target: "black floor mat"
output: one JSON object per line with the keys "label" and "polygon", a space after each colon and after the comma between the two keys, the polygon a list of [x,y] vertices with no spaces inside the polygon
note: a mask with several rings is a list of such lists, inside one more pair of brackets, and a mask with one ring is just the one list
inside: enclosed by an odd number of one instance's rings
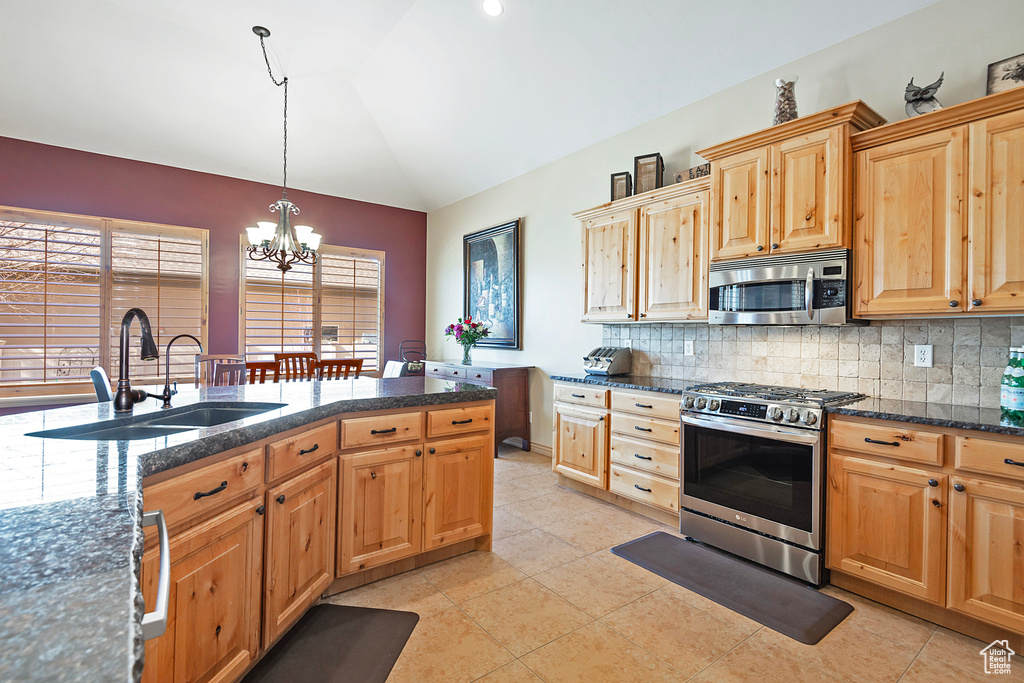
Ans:
{"label": "black floor mat", "polygon": [[854,610],[849,604],[813,589],[806,585],[720,552],[663,532],[656,532],[612,548],[611,552],[804,644],[812,645],[818,642]]}

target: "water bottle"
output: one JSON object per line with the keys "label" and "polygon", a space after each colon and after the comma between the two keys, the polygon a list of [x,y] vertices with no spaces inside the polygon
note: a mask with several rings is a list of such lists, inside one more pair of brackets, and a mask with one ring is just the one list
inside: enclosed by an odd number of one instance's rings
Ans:
{"label": "water bottle", "polygon": [[1001,423],[1017,426],[1024,426],[1024,347],[1020,348],[1011,348],[1009,361],[1001,381]]}

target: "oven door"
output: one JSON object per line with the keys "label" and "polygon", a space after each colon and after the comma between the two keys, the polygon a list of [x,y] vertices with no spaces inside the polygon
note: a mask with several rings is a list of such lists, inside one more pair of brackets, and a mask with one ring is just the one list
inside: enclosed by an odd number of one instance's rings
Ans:
{"label": "oven door", "polygon": [[761,425],[723,417],[682,414],[681,448],[682,474],[680,506],[814,550],[821,550],[821,488],[823,481],[823,433],[774,425]]}

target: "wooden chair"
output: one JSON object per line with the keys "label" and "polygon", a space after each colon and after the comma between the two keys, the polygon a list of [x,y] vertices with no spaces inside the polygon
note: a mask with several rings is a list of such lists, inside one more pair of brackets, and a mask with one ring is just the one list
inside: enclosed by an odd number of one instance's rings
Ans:
{"label": "wooden chair", "polygon": [[254,361],[246,363],[248,374],[248,384],[264,384],[267,379],[267,373],[270,373],[271,382],[278,382],[277,372],[279,365],[276,361]]}
{"label": "wooden chair", "polygon": [[296,353],[274,353],[275,360],[278,364],[276,381],[311,380],[316,377],[317,357],[315,353],[309,352],[300,352]]}
{"label": "wooden chair", "polygon": [[246,382],[246,364],[234,362],[221,362],[214,365],[213,381],[212,386],[233,386],[244,385]]}
{"label": "wooden chair", "polygon": [[363,359],[332,359],[330,360],[321,360],[318,364],[318,377],[320,380],[343,379],[348,379],[350,375],[354,370],[354,378],[358,378],[361,370]]}
{"label": "wooden chair", "polygon": [[244,365],[245,359],[243,355],[231,354],[197,354],[195,357],[194,367],[195,377],[195,386],[198,387],[202,384],[212,384],[211,379],[214,378],[214,370],[217,364],[222,363],[239,363]]}

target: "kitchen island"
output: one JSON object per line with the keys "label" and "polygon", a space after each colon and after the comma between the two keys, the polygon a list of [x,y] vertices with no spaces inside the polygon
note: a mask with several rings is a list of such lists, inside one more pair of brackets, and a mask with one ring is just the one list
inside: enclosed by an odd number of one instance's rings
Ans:
{"label": "kitchen island", "polygon": [[[164,412],[153,398],[137,405],[131,417],[116,417],[109,402],[0,417],[0,595],[0,680],[93,681],[137,681],[142,673],[141,615],[145,609],[138,584],[145,541],[140,524],[142,509],[149,509],[142,495],[144,479],[165,476],[176,468],[188,469],[213,456],[346,415],[411,410],[425,406],[483,403],[493,412],[494,389],[432,379],[410,378],[288,383],[186,390],[173,398],[174,408]],[[255,402],[284,405],[260,414],[211,427],[186,429],[154,438],[118,441],[41,438],[26,434],[111,419],[125,425],[171,415],[190,406],[205,403]],[[338,450],[336,441],[327,453]]]}

